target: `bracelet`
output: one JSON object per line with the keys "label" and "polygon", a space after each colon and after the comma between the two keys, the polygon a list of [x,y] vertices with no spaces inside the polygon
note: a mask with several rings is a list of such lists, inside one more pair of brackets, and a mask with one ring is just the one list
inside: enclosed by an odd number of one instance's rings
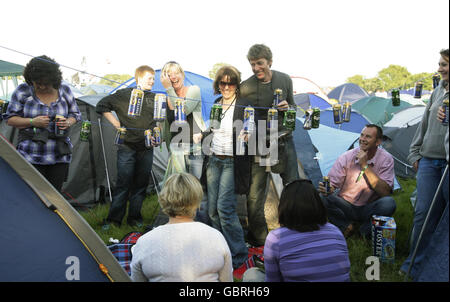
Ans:
{"label": "bracelet", "polygon": [[361,179],[364,174],[365,170],[368,168],[368,164],[367,163],[363,169],[362,169],[357,178],[356,181],[357,182]]}
{"label": "bracelet", "polygon": [[30,118],[30,126],[33,126],[33,118]]}

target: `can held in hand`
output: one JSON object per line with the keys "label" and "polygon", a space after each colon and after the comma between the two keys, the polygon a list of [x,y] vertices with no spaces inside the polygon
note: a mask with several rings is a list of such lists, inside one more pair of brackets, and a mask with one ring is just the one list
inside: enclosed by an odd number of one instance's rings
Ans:
{"label": "can held in hand", "polygon": [[124,144],[126,133],[126,128],[121,127],[120,129],[119,127],[116,133],[115,142],[116,145],[120,145]]}
{"label": "can held in hand", "polygon": [[342,114],[341,105],[339,104],[334,104],[333,107],[333,113],[334,123],[337,124],[341,124],[343,123]]}
{"label": "can held in hand", "polygon": [[346,102],[345,102],[342,108],[342,116],[343,122],[350,122],[351,114],[351,105],[349,101],[348,101]]}
{"label": "can held in hand", "polygon": [[91,122],[89,121],[83,121],[81,126],[80,135],[80,141],[87,142],[89,138],[91,131]]}
{"label": "can held in hand", "polygon": [[437,88],[440,82],[441,78],[439,73],[435,73],[432,78],[433,84],[433,89]]}
{"label": "can held in hand", "polygon": [[210,114],[210,125],[211,129],[219,129],[221,124],[222,115],[223,109],[221,104],[213,104]]}
{"label": "can held in hand", "polygon": [[304,129],[306,130],[310,130],[312,127],[312,114],[313,112],[311,108],[310,108],[305,111],[305,120],[303,126]]}
{"label": "can held in hand", "polygon": [[145,144],[146,148],[151,148],[152,146],[152,140],[151,142],[152,136],[152,131],[149,129],[148,129],[144,131],[145,140]]}
{"label": "can held in hand", "polygon": [[250,107],[246,107],[244,110],[244,132],[248,134],[249,133],[253,133],[255,129],[255,112],[254,108]]}
{"label": "can held in hand", "polygon": [[317,107],[316,106],[313,110],[311,121],[311,128],[319,128],[320,124],[320,109]]}
{"label": "can held in hand", "polygon": [[278,113],[277,109],[273,108],[271,108],[268,110],[267,121],[267,129],[270,131],[274,130],[276,128],[276,124],[278,119]]}
{"label": "can held in hand", "polygon": [[449,122],[449,100],[448,98],[443,100],[443,105],[442,105],[445,115],[445,117],[442,122],[442,125],[447,126]]}
{"label": "can held in hand", "polygon": [[329,194],[331,193],[331,186],[330,181],[328,176],[323,176],[323,184],[326,190],[326,193]]}
{"label": "can held in hand", "polygon": [[56,115],[55,118],[55,132],[54,132],[56,137],[61,137],[65,136],[66,131],[60,128],[57,124],[59,122],[66,117],[62,116],[63,115]]}
{"label": "can held in hand", "polygon": [[418,81],[415,86],[415,89],[414,98],[421,98],[422,96],[423,83],[420,81]]}
{"label": "can held in hand", "polygon": [[287,129],[293,131],[295,130],[296,114],[296,109],[293,107],[289,107],[289,109],[285,112],[283,122],[283,126]]}
{"label": "can held in hand", "polygon": [[282,89],[275,89],[274,92],[273,107],[276,108],[282,100]]}
{"label": "can held in hand", "polygon": [[153,132],[153,136],[155,143],[156,146],[159,146],[161,143],[161,128],[157,126],[155,128],[154,126]]}
{"label": "can held in hand", "polygon": [[394,89],[391,91],[392,105],[393,106],[400,106],[400,93],[398,89]]}
{"label": "can held in hand", "polygon": [[154,120],[160,122],[165,120],[166,118],[166,108],[167,104],[166,99],[166,95],[161,93],[157,93],[155,96],[154,103]]}
{"label": "can held in hand", "polygon": [[177,99],[175,103],[176,103],[175,112],[175,122],[178,124],[183,124],[187,122],[186,120],[185,105],[185,101],[182,99]]}
{"label": "can held in hand", "polygon": [[128,116],[133,117],[139,117],[141,113],[144,94],[143,90],[137,89],[133,89],[130,98],[128,112]]}

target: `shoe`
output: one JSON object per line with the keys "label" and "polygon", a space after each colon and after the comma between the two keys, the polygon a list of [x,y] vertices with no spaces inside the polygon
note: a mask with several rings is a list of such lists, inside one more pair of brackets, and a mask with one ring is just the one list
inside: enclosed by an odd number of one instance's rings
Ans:
{"label": "shoe", "polygon": [[133,227],[140,228],[144,227],[143,226],[143,223],[141,221],[137,221],[133,220],[132,221],[128,221],[127,224]]}

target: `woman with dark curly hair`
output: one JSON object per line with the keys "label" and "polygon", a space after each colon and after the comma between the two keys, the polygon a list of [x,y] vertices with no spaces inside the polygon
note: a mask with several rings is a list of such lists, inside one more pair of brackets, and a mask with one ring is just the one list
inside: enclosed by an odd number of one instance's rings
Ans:
{"label": "woman with dark curly hair", "polygon": [[81,119],[81,114],[69,86],[62,83],[62,74],[57,63],[52,59],[44,55],[33,59],[25,66],[24,73],[25,83],[18,86],[11,97],[6,116],[9,125],[19,129],[19,137],[17,147],[18,152],[39,170],[56,189],[60,191],[68,173],[69,164],[72,158],[72,145],[68,136],[68,129]]}

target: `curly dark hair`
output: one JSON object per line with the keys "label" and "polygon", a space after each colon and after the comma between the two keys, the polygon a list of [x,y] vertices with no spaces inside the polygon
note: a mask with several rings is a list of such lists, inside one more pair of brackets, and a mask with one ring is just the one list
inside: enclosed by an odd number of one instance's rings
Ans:
{"label": "curly dark hair", "polygon": [[43,55],[38,57],[35,57],[28,62],[24,69],[23,75],[27,84],[31,86],[33,85],[33,82],[44,84],[51,84],[54,89],[59,89],[62,81],[62,73],[59,68],[59,64],[55,61],[47,56]]}

